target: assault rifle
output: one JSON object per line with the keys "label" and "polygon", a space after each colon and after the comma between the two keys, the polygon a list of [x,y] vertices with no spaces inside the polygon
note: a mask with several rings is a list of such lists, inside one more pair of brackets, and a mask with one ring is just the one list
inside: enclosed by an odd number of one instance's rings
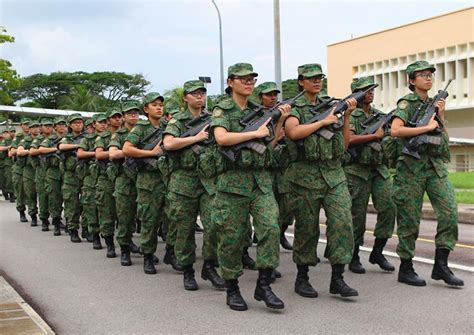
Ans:
{"label": "assault rifle", "polygon": [[[280,102],[270,109],[267,109],[262,106],[246,115],[239,122],[246,127],[241,132],[249,132],[257,130],[260,127],[269,119],[272,121],[269,122],[272,132],[276,122],[281,118],[281,113],[278,108],[283,105],[287,104],[293,107],[295,104],[297,99],[303,95],[305,92],[304,90],[293,98]],[[266,145],[254,140],[250,140],[228,147],[222,147],[218,150],[227,158],[234,163],[243,148],[248,148],[260,154],[263,154],[267,148]],[[270,138],[266,138],[264,141],[268,143],[272,141],[273,137],[272,135]],[[264,110],[263,114],[256,119],[253,119],[263,110]]]}
{"label": "assault rifle", "polygon": [[[60,156],[63,158],[61,159],[65,159],[69,157],[76,157],[76,155],[77,149],[72,149],[70,150],[62,151],[61,149],[60,153],[61,152]],[[79,145],[85,133],[83,132],[73,139],[72,143],[69,144]]]}
{"label": "assault rifle", "polygon": [[[382,127],[387,127],[387,126],[396,110],[395,109],[386,114],[382,113],[375,113],[361,124],[364,129],[361,133],[356,135],[370,135],[375,134],[376,131]],[[381,144],[377,141],[371,141],[369,142],[362,143],[358,145],[351,146],[348,150],[352,157],[357,157],[357,148],[363,146],[367,146],[378,152],[382,150]]]}
{"label": "assault rifle", "polygon": [[[181,134],[180,138],[184,138],[194,136],[201,132],[205,127],[210,125],[211,121],[211,115],[206,111],[197,118],[191,120],[186,123],[185,126],[188,130],[182,134]],[[195,154],[199,155],[202,149],[201,145],[207,145],[211,143],[213,139],[208,139],[198,143],[193,144],[191,148]]]}
{"label": "assault rifle", "polygon": [[[323,112],[315,113],[313,111],[314,116],[304,124],[311,124],[322,120],[332,113],[334,108],[334,115],[339,116],[343,116],[348,107],[347,100],[351,98],[355,98],[358,103],[362,103],[364,99],[365,94],[370,91],[379,86],[378,84],[373,84],[364,90],[353,93],[342,99],[338,101],[333,105],[329,104],[329,103],[325,106],[321,106],[321,104],[315,107],[315,109],[324,110]],[[318,135],[328,140],[330,140],[334,135],[334,133],[326,127],[323,127],[314,132]],[[342,124],[338,123],[331,126],[335,129],[339,129],[344,125]]]}
{"label": "assault rifle", "polygon": [[[39,155],[40,160],[44,162],[46,162],[48,158],[50,158],[54,157],[60,159],[58,160],[63,160],[62,152],[58,150],[55,150],[57,151],[51,153]],[[56,148],[62,138],[58,137],[58,138],[52,141],[51,144],[50,148]]]}
{"label": "assault rifle", "polygon": [[[433,132],[421,134],[410,138],[404,141],[404,147],[402,151],[403,154],[413,157],[420,160],[419,150],[421,145],[429,143],[435,145],[441,145],[441,138],[442,128],[436,128]],[[449,95],[447,91],[448,87],[452,81],[450,78],[444,90],[439,90],[435,97],[433,98],[432,102],[428,104],[425,114],[418,120],[414,121],[417,122],[411,125],[414,127],[422,127],[427,125],[433,116],[437,117],[438,107],[436,107],[436,103],[442,99],[446,99]],[[438,119],[438,123],[442,121]]]}
{"label": "assault rifle", "polygon": [[[130,172],[130,173],[135,174],[138,172],[138,168],[142,166],[150,166],[155,169],[156,169],[158,161],[158,157],[154,158],[154,157],[139,158],[133,157],[126,157],[124,162],[122,166]],[[161,128],[157,128],[151,133],[145,137],[144,137],[142,142],[146,144],[140,149],[147,150],[152,150],[162,139],[162,132],[163,132]]]}

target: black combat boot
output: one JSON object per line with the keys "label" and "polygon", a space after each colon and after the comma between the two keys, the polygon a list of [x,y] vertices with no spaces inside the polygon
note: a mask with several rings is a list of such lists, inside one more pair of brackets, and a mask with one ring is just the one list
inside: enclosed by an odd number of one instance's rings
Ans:
{"label": "black combat boot", "polygon": [[47,219],[41,219],[42,225],[42,231],[49,231],[49,220]]}
{"label": "black combat boot", "polygon": [[134,243],[131,238],[129,244],[130,252],[134,254],[140,253],[139,252],[139,247],[135,244]]}
{"label": "black combat boot", "polygon": [[4,197],[6,201],[9,201],[9,197],[10,199],[9,194],[8,192],[4,192],[3,194],[3,198]]}
{"label": "black combat boot", "polygon": [[330,250],[329,243],[326,243],[326,245],[323,256],[325,257],[323,258],[329,259],[330,255]]}
{"label": "black combat boot", "polygon": [[155,266],[153,262],[153,254],[144,254],[144,270],[145,274],[156,274],[157,272]]}
{"label": "black combat boot", "polygon": [[82,231],[85,236],[86,234],[86,238],[87,242],[92,243],[94,241],[94,237],[92,233],[89,233],[87,228],[82,228]]}
{"label": "black combat boot", "polygon": [[432,271],[431,278],[435,280],[443,280],[447,284],[453,286],[464,286],[463,280],[455,276],[448,266],[448,258],[450,251],[447,249],[441,248],[437,248],[435,252],[435,262]]}
{"label": "black combat boot", "polygon": [[366,273],[366,271],[364,267],[362,265],[360,261],[359,254],[359,246],[356,246],[355,245],[352,259],[349,265],[349,270],[355,273],[360,274]]}
{"label": "black combat boot", "polygon": [[281,278],[282,276],[280,272],[278,270],[274,269],[272,272],[271,279],[271,283],[274,283],[275,282],[277,278]]}
{"label": "black combat boot", "polygon": [[97,250],[101,250],[103,247],[101,243],[100,235],[98,234],[91,234],[93,237],[93,249]]}
{"label": "black combat boot", "polygon": [[386,259],[382,253],[385,246],[387,242],[387,239],[377,238],[376,237],[373,248],[369,258],[369,262],[372,264],[378,264],[379,266],[382,270],[391,272],[395,271],[395,267]]}
{"label": "black combat boot", "polygon": [[136,221],[136,227],[135,232],[138,234],[142,233],[141,232],[141,222],[138,218]]}
{"label": "black combat boot", "polygon": [[256,245],[257,243],[258,245],[258,239],[254,231],[252,239],[252,243]]}
{"label": "black combat boot", "polygon": [[293,250],[293,248],[291,244],[287,239],[285,235],[285,233],[288,227],[288,225],[284,224],[281,229],[280,236],[280,243],[283,248],[287,250]]}
{"label": "black combat boot", "polygon": [[115,258],[116,256],[114,240],[114,235],[109,235],[103,237],[106,243],[107,248],[106,257],[109,258]]}
{"label": "black combat boot", "polygon": [[319,297],[317,292],[312,286],[309,282],[309,277],[308,275],[309,269],[308,265],[297,265],[297,269],[298,269],[297,275],[295,283],[295,292],[301,296],[311,298],[315,298]]}
{"label": "black combat boot", "polygon": [[209,280],[212,284],[214,288],[221,290],[225,289],[225,282],[218,274],[215,268],[215,264],[213,260],[204,260],[204,261],[201,274],[201,278],[205,280]]}
{"label": "black combat boot", "polygon": [[398,281],[409,285],[416,286],[426,286],[426,284],[425,280],[418,276],[418,275],[414,270],[413,266],[412,259],[401,259],[401,262],[398,277]]}
{"label": "black combat boot", "polygon": [[171,265],[173,269],[180,272],[183,271],[183,267],[180,264],[179,265],[174,252],[174,246],[168,245],[167,243],[166,247],[166,251],[163,260],[165,264]]}
{"label": "black combat boot", "polygon": [[183,266],[183,282],[185,290],[189,290],[191,291],[198,290],[198,285],[195,279],[194,270],[192,265],[186,265],[188,266]]}
{"label": "black combat boot", "polygon": [[89,235],[87,229],[83,228],[81,230],[81,238],[84,239],[89,240]]}
{"label": "black combat boot", "polygon": [[245,248],[242,257],[242,262],[243,268],[247,268],[250,270],[257,270],[255,261],[251,258],[248,252],[248,250],[249,249]]}
{"label": "black combat boot", "polygon": [[20,217],[20,222],[28,222],[27,217],[26,219],[25,211],[19,211]]}
{"label": "black combat boot", "polygon": [[78,243],[82,242],[81,238],[80,238],[77,230],[75,229],[70,231],[70,241],[74,243]]}
{"label": "black combat boot", "polygon": [[240,292],[237,279],[233,279],[229,280],[225,280],[226,288],[226,302],[229,307],[233,310],[240,311],[244,311],[248,309],[247,305]]}
{"label": "black combat boot", "polygon": [[329,292],[332,294],[339,294],[343,297],[359,296],[357,290],[353,289],[346,284],[343,278],[344,264],[333,264],[332,267],[332,273],[330,287]]}
{"label": "black combat boot", "polygon": [[130,256],[130,250],[129,246],[125,245],[126,246],[121,246],[121,265],[124,266],[131,266],[132,264]]}
{"label": "black combat boot", "polygon": [[60,218],[58,217],[54,218],[53,217],[52,223],[54,227],[53,235],[55,236],[59,236],[61,235],[60,226]]}
{"label": "black combat boot", "polygon": [[35,214],[31,215],[31,222],[30,226],[33,227],[34,227],[38,226],[37,217],[37,216],[38,215]]}
{"label": "black combat boot", "polygon": [[16,196],[12,193],[10,193],[9,200],[10,203],[15,203],[16,199]]}
{"label": "black combat boot", "polygon": [[277,309],[284,309],[284,302],[275,295],[270,286],[271,276],[273,269],[259,269],[259,276],[257,280],[257,283],[254,294],[254,298],[258,301],[262,301],[263,300],[268,308]]}

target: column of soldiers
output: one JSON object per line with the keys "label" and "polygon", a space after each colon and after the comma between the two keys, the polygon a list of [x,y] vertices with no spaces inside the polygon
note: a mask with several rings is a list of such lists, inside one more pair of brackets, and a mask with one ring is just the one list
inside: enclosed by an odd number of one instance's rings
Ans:
{"label": "column of soldiers", "polygon": [[[61,235],[63,204],[66,230],[74,244],[86,239],[96,251],[103,248],[101,238],[106,242],[106,258],[115,258],[115,240],[121,249],[121,266],[132,266],[131,253],[142,253],[145,274],[156,274],[158,234],[166,241],[164,262],[183,274],[183,285],[186,290],[198,290],[194,270],[196,259],[196,224],[198,215],[203,226],[203,237],[201,278],[209,281],[215,289],[226,290],[226,303],[231,309],[242,311],[248,308],[237,283],[245,267],[259,270],[254,297],[272,309],[284,309],[284,304],[269,285],[282,275],[276,269],[279,264],[279,246],[292,251],[296,270],[294,290],[301,297],[316,298],[318,294],[309,281],[309,268],[318,265],[317,246],[320,234],[320,208],[325,210],[327,243],[325,254],[333,268],[328,292],[345,297],[358,296],[358,291],[347,284],[343,276],[346,263],[352,272],[362,275],[366,271],[359,258],[359,248],[364,242],[368,201],[370,197],[378,214],[374,233],[375,239],[369,262],[390,273],[396,269],[383,255],[384,246],[392,236],[397,219],[398,253],[401,260],[397,281],[410,285],[423,286],[427,283],[415,272],[412,261],[418,235],[424,191],[428,194],[438,218],[435,261],[431,277],[454,286],[463,286],[463,281],[454,275],[448,267],[448,257],[457,240],[457,207],[452,186],[447,177],[449,154],[443,98],[435,101],[427,95],[432,86],[435,67],[424,61],[416,61],[406,68],[411,93],[401,98],[385,122],[380,122],[383,113],[370,106],[374,99],[374,81],[370,78],[359,78],[350,85],[352,95],[338,101],[321,95],[324,74],[319,64],[305,64],[298,67],[298,98],[277,104],[278,89],[275,83],[266,82],[257,87],[257,104],[251,98],[258,76],[249,63],[238,63],[229,67],[226,94],[218,99],[211,112],[205,111],[206,87],[196,79],[183,84],[185,106],[184,110],[164,111],[164,97],[156,92],[147,93],[141,104],[127,101],[121,108],[98,114],[88,121],[77,113],[61,119],[21,120],[21,132],[7,126],[0,137],[0,186],[5,199],[15,203],[21,222],[27,222],[26,210],[33,226],[37,226],[39,217],[43,231],[48,231],[52,222],[55,235]],[[424,143],[418,151],[420,157],[404,154],[402,149],[406,139],[435,132],[441,137],[441,143]],[[438,112],[422,126],[413,126],[427,111],[431,103]],[[246,249],[252,244],[251,233],[253,227],[257,249],[256,261],[250,258]],[[285,237],[285,231],[294,222],[293,247]],[[135,232],[140,232],[140,245],[136,246],[131,239]],[[142,112],[148,120],[138,120]]]}

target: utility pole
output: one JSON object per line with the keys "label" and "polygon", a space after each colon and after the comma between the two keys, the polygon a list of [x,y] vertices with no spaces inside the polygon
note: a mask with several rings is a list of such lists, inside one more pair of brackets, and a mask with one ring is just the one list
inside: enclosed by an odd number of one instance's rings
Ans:
{"label": "utility pole", "polygon": [[[281,55],[280,32],[280,5],[279,0],[273,0],[274,18],[274,56],[275,62],[274,60],[275,66],[275,81],[279,90],[282,92],[281,68]],[[282,93],[279,93],[279,100],[282,101]]]}

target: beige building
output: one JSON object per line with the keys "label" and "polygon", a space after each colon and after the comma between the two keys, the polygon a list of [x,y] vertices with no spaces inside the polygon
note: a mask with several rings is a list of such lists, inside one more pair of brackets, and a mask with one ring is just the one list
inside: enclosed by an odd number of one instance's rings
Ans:
{"label": "beige building", "polygon": [[447,100],[447,118],[449,131],[452,141],[453,157],[451,169],[474,171],[474,6],[464,9],[348,40],[328,45],[327,49],[329,88],[330,96],[343,97],[349,93],[349,86],[353,79],[363,76],[371,76],[380,86],[376,88],[374,106],[386,112],[395,108],[398,99],[409,92],[405,70],[408,64],[416,60],[426,60],[436,66],[435,80],[431,95],[444,87],[449,79],[454,79],[448,90],[450,95]]}

